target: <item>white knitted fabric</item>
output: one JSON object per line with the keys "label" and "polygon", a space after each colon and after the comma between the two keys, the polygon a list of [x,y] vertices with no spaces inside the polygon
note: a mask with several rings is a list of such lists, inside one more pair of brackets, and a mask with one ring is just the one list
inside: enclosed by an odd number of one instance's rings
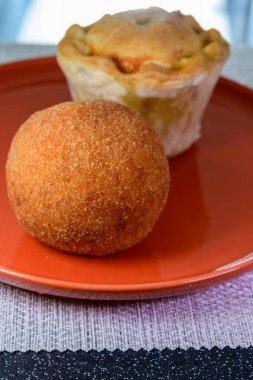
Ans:
{"label": "white knitted fabric", "polygon": [[101,350],[105,348],[109,350],[120,349],[125,350],[129,348],[137,350],[141,348],[150,349],[155,347],[161,349],[167,347],[173,349],[178,347],[185,348],[192,347],[199,348],[203,346],[210,348],[214,346],[223,347],[227,345],[231,347],[241,346],[246,347],[253,343],[253,272],[218,286],[213,286],[206,290],[182,296],[147,301],[119,302],[71,300],[53,297],[42,296],[5,285],[0,285],[0,351],[5,350],[11,351],[19,350],[23,351],[32,350],[38,351],[42,349],[50,351],[56,349],[61,351],[66,349],[75,350],[81,349],[86,350],[94,349]]}
{"label": "white knitted fabric", "polygon": [[[185,348],[192,347],[199,348],[203,346],[210,348],[214,346],[223,347],[227,345],[231,347],[241,346],[246,347],[253,344],[253,271],[229,281],[192,294],[149,301],[119,302],[111,302],[72,300],[39,295],[5,285],[0,284],[0,351],[54,350],[105,349],[113,350],[118,348],[124,350],[131,348],[137,350],[141,348],[150,349],[154,347],[161,349],[167,347],[173,349],[178,347]],[[253,49],[248,48],[235,48],[230,61],[225,68],[225,74],[248,85],[253,86]],[[0,45],[0,58],[1,62],[32,56],[51,54],[55,51],[55,47],[46,47],[14,45]]]}

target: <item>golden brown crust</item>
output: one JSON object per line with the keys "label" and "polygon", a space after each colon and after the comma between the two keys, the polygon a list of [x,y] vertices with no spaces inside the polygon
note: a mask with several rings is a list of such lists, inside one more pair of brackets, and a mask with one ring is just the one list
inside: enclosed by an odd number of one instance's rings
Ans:
{"label": "golden brown crust", "polygon": [[188,78],[220,61],[224,61],[228,55],[229,48],[226,42],[216,30],[212,29],[204,31],[192,16],[185,16],[178,11],[169,13],[159,8],[153,7],[148,9],[123,12],[113,15],[106,15],[95,23],[85,28],[75,25],[69,29],[58,47],[58,61],[64,66],[64,60],[75,62],[92,67],[99,67],[122,80],[135,82],[148,76],[160,81],[170,80],[174,78]]}
{"label": "golden brown crust", "polygon": [[109,253],[132,246],[143,239],[152,228],[165,204],[168,192],[169,177],[168,164],[161,145],[153,130],[134,112],[121,105],[111,102],[92,101],[79,104],[74,102],[63,103],[36,113],[29,118],[20,128],[14,137],[7,160],[6,171],[9,199],[19,220],[30,233],[39,240],[56,248],[76,253],[84,253],[97,255]]}

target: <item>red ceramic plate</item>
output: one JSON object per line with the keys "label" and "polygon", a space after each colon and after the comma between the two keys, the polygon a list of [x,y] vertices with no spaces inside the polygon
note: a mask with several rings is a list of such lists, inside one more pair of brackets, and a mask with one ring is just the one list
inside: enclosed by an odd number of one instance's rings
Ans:
{"label": "red ceramic plate", "polygon": [[172,182],[168,203],[153,231],[142,243],[126,251],[103,257],[83,257],[67,254],[47,247],[37,242],[24,231],[17,221],[8,202],[5,183],[5,165],[7,153],[12,139],[19,126],[34,112],[43,108],[66,100],[70,98],[66,83],[53,57],[4,65],[0,67],[0,113],[1,117],[0,136],[0,273],[0,281],[38,292],[69,297],[100,299],[132,299],[158,297],[187,291],[253,267],[253,92],[228,80],[220,79],[204,117],[202,138],[190,150],[170,161]]}

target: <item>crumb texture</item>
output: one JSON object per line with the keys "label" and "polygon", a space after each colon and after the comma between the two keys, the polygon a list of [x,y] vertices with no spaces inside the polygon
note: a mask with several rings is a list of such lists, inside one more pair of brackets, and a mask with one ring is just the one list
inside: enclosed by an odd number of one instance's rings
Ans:
{"label": "crumb texture", "polygon": [[168,164],[162,147],[155,133],[135,112],[121,105],[112,102],[96,101],[89,101],[84,103],[66,102],[35,113],[20,127],[13,140],[9,153],[6,168],[7,185],[9,198],[18,219],[31,235],[46,244],[65,251],[98,255],[110,253],[127,248],[139,242],[150,232],[165,204],[167,198],[169,182]]}

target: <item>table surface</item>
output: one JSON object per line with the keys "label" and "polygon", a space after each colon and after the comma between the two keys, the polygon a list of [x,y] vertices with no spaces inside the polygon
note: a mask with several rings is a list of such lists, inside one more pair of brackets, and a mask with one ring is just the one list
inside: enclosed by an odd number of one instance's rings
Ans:
{"label": "table surface", "polygon": [[[0,351],[56,350],[63,351],[67,349],[75,351],[79,349],[88,350],[118,349],[125,350],[129,348],[136,350],[143,348],[149,350],[155,348],[162,349],[166,347],[170,349],[193,347],[197,349],[202,347],[211,348],[215,346],[222,348],[226,346],[235,347],[249,347],[253,341],[253,273],[250,272],[232,280],[195,293],[174,297],[154,300],[126,302],[104,302],[63,299],[40,295],[0,284]],[[244,47],[233,47],[231,57],[223,71],[223,75],[238,81],[243,84],[253,87],[253,49]],[[0,44],[0,63],[8,62],[19,59],[55,54],[55,46]]]}

